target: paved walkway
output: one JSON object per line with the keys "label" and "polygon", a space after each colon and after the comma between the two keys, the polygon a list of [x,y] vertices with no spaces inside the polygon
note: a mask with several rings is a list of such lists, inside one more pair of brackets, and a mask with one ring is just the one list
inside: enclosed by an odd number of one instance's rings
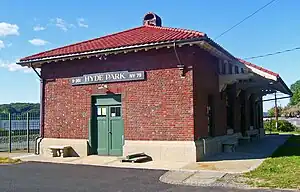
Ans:
{"label": "paved walkway", "polygon": [[288,135],[269,135],[264,138],[259,140],[248,143],[244,143],[237,147],[236,152],[226,153],[221,153],[208,157],[207,157],[200,162],[190,164],[182,168],[186,170],[208,170],[219,171],[229,173],[239,173],[248,172],[256,168],[262,163],[264,159],[268,157],[281,145],[291,136]]}
{"label": "paved walkway", "polygon": [[131,168],[143,169],[164,170],[178,170],[188,164],[187,162],[171,162],[173,163],[162,161],[153,161],[142,163],[122,163],[120,157],[107,156],[103,156],[93,155],[85,157],[68,157],[64,158],[56,157],[47,157],[38,155],[30,154],[18,154],[20,155],[9,154],[10,158],[21,159],[22,161],[29,162],[44,162],[53,163],[85,165],[104,166],[108,167]]}
{"label": "paved walkway", "polygon": [[[213,183],[227,173],[240,173],[247,172],[254,169],[260,165],[266,157],[270,156],[277,148],[279,146],[283,144],[289,136],[287,135],[270,135],[263,139],[241,145],[237,148],[236,152],[218,154],[205,158],[203,161],[195,163],[177,162],[171,162],[154,161],[143,163],[121,163],[119,157],[106,157],[94,155],[86,157],[75,157],[59,158],[47,157],[30,154],[21,154],[13,153],[8,155],[13,158],[19,158],[23,161],[31,161],[42,162],[59,163],[83,165],[89,165],[113,167],[148,169],[166,170],[170,171],[160,177],[160,180],[167,183],[191,185],[208,185]],[[0,157],[4,155],[0,153]]]}
{"label": "paved walkway", "polygon": [[281,145],[290,137],[287,135],[271,135],[264,138],[250,143],[246,143],[241,145],[237,148],[236,152],[226,153],[222,153],[211,156],[204,159],[203,161],[189,164],[183,167],[178,171],[170,171],[161,176],[160,180],[163,182],[175,184],[194,185],[209,185],[214,183],[228,173],[241,173],[248,172],[256,168]]}

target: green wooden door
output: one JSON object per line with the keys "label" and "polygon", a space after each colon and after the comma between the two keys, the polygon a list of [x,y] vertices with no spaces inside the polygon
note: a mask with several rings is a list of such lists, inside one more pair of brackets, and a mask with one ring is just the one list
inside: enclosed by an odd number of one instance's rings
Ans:
{"label": "green wooden door", "polygon": [[108,148],[109,150],[108,143],[108,127],[109,125],[107,111],[108,111],[108,107],[106,106],[97,106],[97,112],[96,110],[97,116],[97,134],[98,138],[97,139],[97,154],[102,155],[108,155]]}
{"label": "green wooden door", "polygon": [[97,146],[97,154],[102,155],[112,155],[117,156],[122,155],[123,141],[123,123],[121,111],[121,105],[112,105],[108,106],[97,106],[97,137],[98,135],[97,141],[98,139]]}
{"label": "green wooden door", "polygon": [[121,114],[121,106],[110,106],[109,109],[109,133],[108,137],[109,149],[109,155],[122,155],[123,139],[123,122]]}

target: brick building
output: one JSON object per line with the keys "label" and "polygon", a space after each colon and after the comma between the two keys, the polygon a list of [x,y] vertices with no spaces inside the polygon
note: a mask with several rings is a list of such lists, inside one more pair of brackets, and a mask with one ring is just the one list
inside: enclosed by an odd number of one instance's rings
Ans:
{"label": "brick building", "polygon": [[117,33],[40,53],[21,59],[18,64],[29,67],[41,69],[41,139],[39,143],[41,154],[46,154],[47,148],[52,144],[71,145],[75,154],[82,156],[93,154],[122,156],[138,152],[144,152],[156,160],[189,161],[195,161],[206,155],[222,151],[224,142],[244,137],[251,131],[263,136],[264,132],[262,120],[263,115],[262,106],[262,96],[276,91],[291,94],[289,89],[277,74],[237,58],[213,41],[204,33],[196,31],[163,27],[161,18],[153,13],[148,13],[144,17],[142,26]]}

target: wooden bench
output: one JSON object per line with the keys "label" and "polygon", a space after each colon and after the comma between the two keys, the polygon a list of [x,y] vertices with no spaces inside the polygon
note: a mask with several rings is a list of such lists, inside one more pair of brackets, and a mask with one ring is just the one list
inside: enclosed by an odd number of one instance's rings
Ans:
{"label": "wooden bench", "polygon": [[59,145],[55,146],[49,146],[49,147],[52,157],[65,157],[69,156],[69,151],[71,147],[72,146],[66,145]]}
{"label": "wooden bench", "polygon": [[238,146],[238,141],[235,139],[229,139],[222,142],[223,149],[223,152],[235,152],[236,148],[237,144]]}

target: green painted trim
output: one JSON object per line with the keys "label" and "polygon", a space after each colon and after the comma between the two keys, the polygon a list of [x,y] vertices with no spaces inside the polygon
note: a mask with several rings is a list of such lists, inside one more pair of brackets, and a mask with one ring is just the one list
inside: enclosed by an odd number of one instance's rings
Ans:
{"label": "green painted trim", "polygon": [[91,118],[89,118],[88,121],[88,139],[89,137],[88,145],[89,149],[88,150],[88,155],[89,155],[93,154],[93,150],[92,146],[93,146],[92,138],[91,127],[92,127],[91,122]]}
{"label": "green painted trim", "polygon": [[96,106],[99,105],[120,105],[122,104],[121,99],[121,95],[119,94],[108,94],[106,95],[102,95],[94,96],[94,102]]}

